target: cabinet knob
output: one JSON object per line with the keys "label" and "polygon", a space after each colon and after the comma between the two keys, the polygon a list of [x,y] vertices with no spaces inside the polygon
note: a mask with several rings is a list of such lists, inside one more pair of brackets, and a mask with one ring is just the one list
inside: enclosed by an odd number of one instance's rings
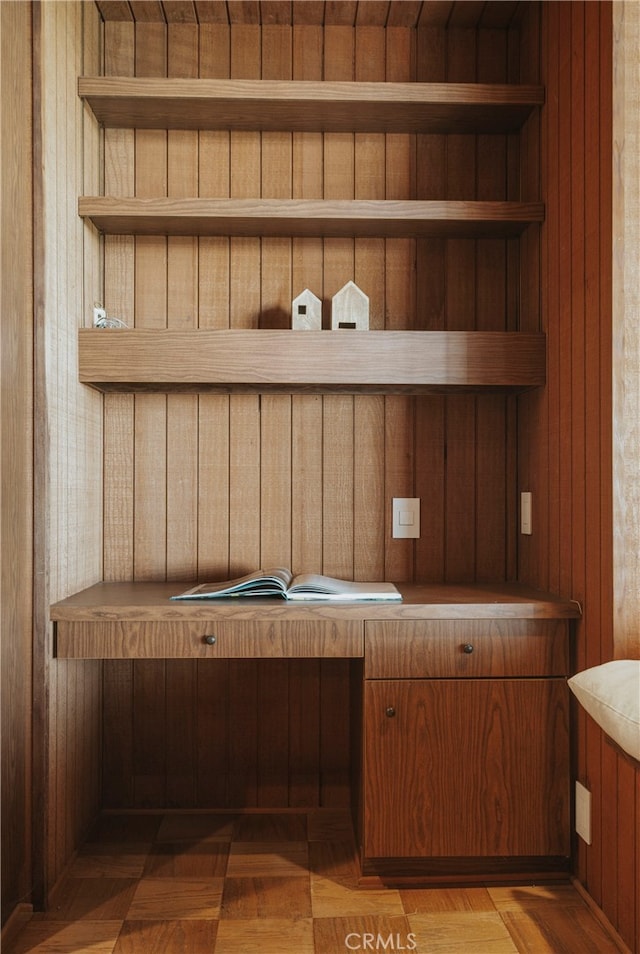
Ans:
{"label": "cabinet knob", "polygon": [[391,706],[390,706],[386,708],[385,713],[387,717],[393,717],[396,715],[396,711],[395,707]]}
{"label": "cabinet knob", "polygon": [[473,653],[474,649],[473,645],[469,643],[463,645],[463,650],[465,654],[469,654]]}
{"label": "cabinet knob", "polygon": [[205,635],[204,638],[204,642],[209,645],[215,645],[217,639],[215,635]]}

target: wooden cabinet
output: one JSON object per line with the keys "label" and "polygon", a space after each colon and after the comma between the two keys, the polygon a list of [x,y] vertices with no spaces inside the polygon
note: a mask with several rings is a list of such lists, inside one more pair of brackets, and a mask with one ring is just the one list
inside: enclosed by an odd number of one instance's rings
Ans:
{"label": "wooden cabinet", "polygon": [[419,875],[431,880],[480,875],[494,876],[567,870],[569,854],[569,699],[564,675],[568,670],[568,636],[565,622],[556,621],[512,620],[439,621],[368,623],[365,638],[365,681],[363,693],[363,770],[361,818],[361,842],[364,873]]}

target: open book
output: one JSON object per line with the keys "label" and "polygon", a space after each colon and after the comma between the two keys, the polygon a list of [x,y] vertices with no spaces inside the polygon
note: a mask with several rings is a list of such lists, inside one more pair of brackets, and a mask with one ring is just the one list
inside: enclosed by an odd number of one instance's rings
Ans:
{"label": "open book", "polygon": [[293,577],[291,572],[285,568],[272,568],[265,570],[259,570],[242,577],[224,582],[198,585],[171,599],[204,599],[255,596],[259,597],[276,595],[288,600],[304,601],[314,600],[337,601],[382,600],[402,600],[401,595],[394,584],[382,582],[353,582],[341,580],[317,574],[303,574]]}

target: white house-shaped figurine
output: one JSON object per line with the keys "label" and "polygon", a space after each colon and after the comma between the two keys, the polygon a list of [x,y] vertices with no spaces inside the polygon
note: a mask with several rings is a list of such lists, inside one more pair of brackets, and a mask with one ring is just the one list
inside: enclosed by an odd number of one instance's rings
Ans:
{"label": "white house-shaped figurine", "polygon": [[305,289],[292,301],[292,328],[296,330],[321,330],[322,326],[322,304],[320,299],[312,293],[309,289]]}
{"label": "white house-shaped figurine", "polygon": [[331,330],[347,329],[368,330],[369,326],[369,297],[363,293],[353,281],[349,281],[332,298]]}

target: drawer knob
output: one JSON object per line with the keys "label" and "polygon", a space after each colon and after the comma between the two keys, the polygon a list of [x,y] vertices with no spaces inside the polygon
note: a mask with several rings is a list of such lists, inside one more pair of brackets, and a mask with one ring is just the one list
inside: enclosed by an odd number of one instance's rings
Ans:
{"label": "drawer knob", "polygon": [[390,718],[395,716],[396,715],[396,711],[395,707],[391,706],[390,706],[386,708],[385,712],[386,716]]}
{"label": "drawer knob", "polygon": [[204,642],[209,645],[215,645],[217,639],[215,635],[205,635],[204,638]]}
{"label": "drawer knob", "polygon": [[473,653],[474,649],[473,645],[469,643],[467,643],[463,645],[463,650],[465,654],[469,654]]}

